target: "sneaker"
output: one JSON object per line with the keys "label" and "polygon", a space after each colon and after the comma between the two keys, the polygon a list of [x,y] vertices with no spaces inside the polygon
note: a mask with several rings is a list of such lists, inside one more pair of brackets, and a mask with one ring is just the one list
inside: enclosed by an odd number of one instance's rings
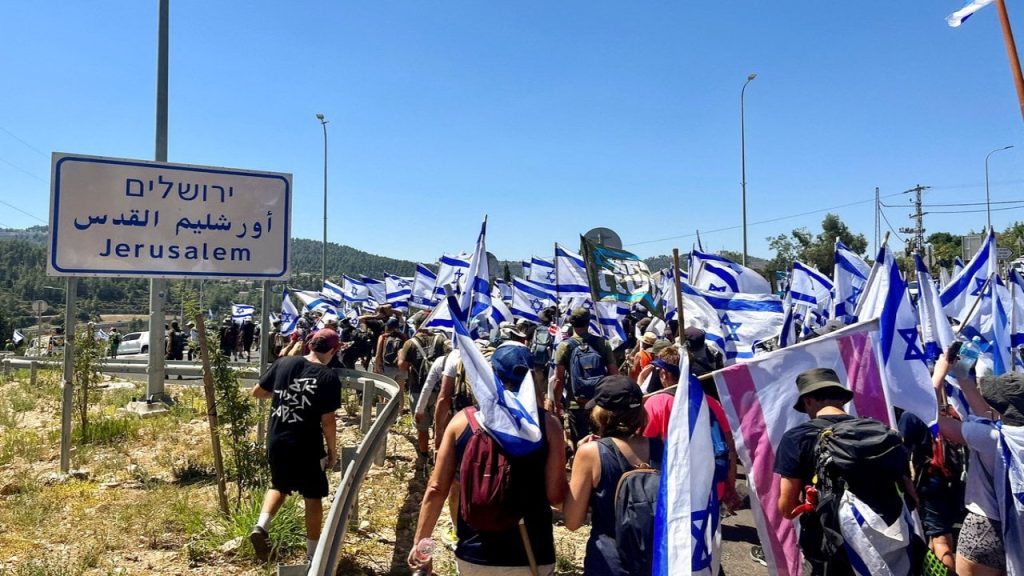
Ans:
{"label": "sneaker", "polygon": [[255,526],[249,535],[249,539],[253,547],[256,557],[262,562],[268,562],[270,557],[271,549],[271,544],[268,532],[259,526]]}
{"label": "sneaker", "polygon": [[763,566],[767,567],[767,564],[762,546],[758,545],[753,545],[750,550],[750,558],[755,562]]}

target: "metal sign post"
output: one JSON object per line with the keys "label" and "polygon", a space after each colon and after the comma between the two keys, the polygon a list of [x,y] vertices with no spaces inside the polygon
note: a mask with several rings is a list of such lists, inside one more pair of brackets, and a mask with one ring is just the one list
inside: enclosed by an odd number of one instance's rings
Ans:
{"label": "metal sign post", "polygon": [[65,341],[63,359],[61,432],[60,467],[61,473],[67,474],[70,469],[70,452],[72,429],[73,388],[76,309],[77,285],[77,277],[67,277],[66,284],[65,331]]}

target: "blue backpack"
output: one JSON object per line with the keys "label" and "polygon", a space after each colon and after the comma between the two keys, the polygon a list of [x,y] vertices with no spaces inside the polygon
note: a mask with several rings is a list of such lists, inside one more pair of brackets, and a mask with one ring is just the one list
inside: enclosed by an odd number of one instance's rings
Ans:
{"label": "blue backpack", "polygon": [[570,340],[571,351],[569,364],[570,382],[573,397],[593,398],[597,383],[608,374],[604,356],[586,341],[574,345],[575,340]]}
{"label": "blue backpack", "polygon": [[711,419],[711,436],[715,462],[714,477],[714,482],[717,483],[725,481],[727,477],[729,468],[729,448],[721,424],[712,412]]}

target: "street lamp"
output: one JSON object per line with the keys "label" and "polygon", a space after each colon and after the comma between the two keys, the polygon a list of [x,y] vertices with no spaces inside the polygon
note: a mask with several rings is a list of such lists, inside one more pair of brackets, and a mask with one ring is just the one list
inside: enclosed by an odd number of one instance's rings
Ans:
{"label": "street lamp", "polygon": [[323,128],[324,144],[324,185],[323,230],[322,261],[322,283],[326,284],[326,263],[327,241],[327,205],[328,183],[327,179],[328,173],[328,159],[327,155],[328,149],[327,131],[326,126],[328,122],[323,113],[317,113],[316,117],[320,122]]}
{"label": "street lamp", "polygon": [[985,162],[986,209],[987,212],[988,228],[991,229],[991,209],[990,204],[989,181],[989,174],[988,163],[991,155],[997,152],[1007,150],[1014,147],[1012,144],[999,149],[993,150],[986,155]]}
{"label": "street lamp", "polygon": [[742,232],[743,240],[742,265],[746,266],[748,250],[747,231],[746,190],[745,165],[745,130],[744,107],[744,100],[745,90],[748,84],[757,77],[757,73],[750,73],[747,78],[741,90],[741,176],[742,198]]}

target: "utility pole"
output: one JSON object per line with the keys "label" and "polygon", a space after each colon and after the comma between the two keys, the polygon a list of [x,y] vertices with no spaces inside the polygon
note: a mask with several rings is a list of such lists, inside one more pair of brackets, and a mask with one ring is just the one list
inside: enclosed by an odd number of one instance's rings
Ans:
{"label": "utility pole", "polygon": [[874,218],[875,216],[874,225],[874,254],[878,253],[879,248],[880,230],[881,232],[880,223],[880,202],[879,187],[875,187],[875,209]]}
{"label": "utility pole", "polygon": [[915,193],[915,197],[914,204],[915,212],[908,216],[914,219],[915,225],[913,228],[901,227],[900,232],[914,235],[911,245],[907,247],[909,251],[917,250],[923,254],[924,252],[924,235],[923,216],[927,213],[922,211],[922,193],[926,190],[930,188],[930,186],[917,185],[917,186],[903,193]]}

